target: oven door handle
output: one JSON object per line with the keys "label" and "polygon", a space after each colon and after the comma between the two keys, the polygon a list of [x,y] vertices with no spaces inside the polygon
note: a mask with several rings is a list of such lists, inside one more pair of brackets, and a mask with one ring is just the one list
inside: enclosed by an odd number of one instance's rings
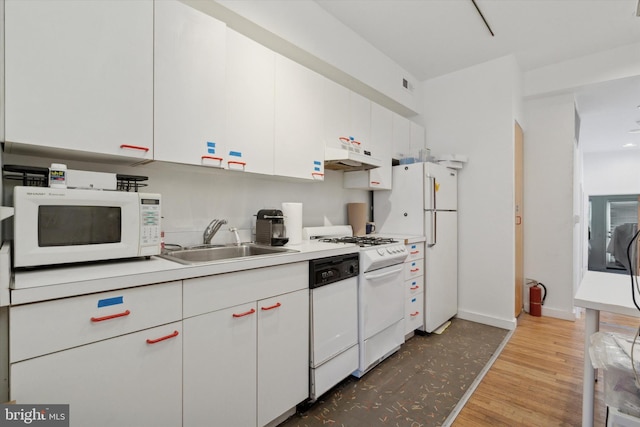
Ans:
{"label": "oven door handle", "polygon": [[373,274],[365,273],[364,277],[367,279],[377,279],[387,277],[392,275],[396,275],[398,273],[402,272],[404,268],[402,267],[382,273],[378,274]]}

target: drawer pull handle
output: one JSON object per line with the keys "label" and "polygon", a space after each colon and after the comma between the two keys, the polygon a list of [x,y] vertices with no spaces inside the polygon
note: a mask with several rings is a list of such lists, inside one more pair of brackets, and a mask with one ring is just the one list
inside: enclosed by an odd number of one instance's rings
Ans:
{"label": "drawer pull handle", "polygon": [[142,146],[139,146],[127,144],[124,144],[120,145],[121,150],[122,149],[129,149],[142,151],[147,152],[151,149],[150,148]]}
{"label": "drawer pull handle", "polygon": [[416,313],[411,313],[410,316],[413,317],[414,317],[420,314],[419,311],[414,312]]}
{"label": "drawer pull handle", "polygon": [[312,177],[323,177],[326,175],[323,173],[318,172],[314,172],[310,174],[312,175]]}
{"label": "drawer pull handle", "polygon": [[256,312],[256,310],[252,308],[252,309],[246,312],[237,314],[235,312],[232,316],[235,318],[243,317],[254,313]]}
{"label": "drawer pull handle", "polygon": [[371,181],[370,184],[373,185],[380,185],[380,181]]}
{"label": "drawer pull handle", "polygon": [[418,268],[414,268],[416,269],[411,269],[410,272],[413,273],[420,271],[420,269]]}
{"label": "drawer pull handle", "polygon": [[410,290],[415,290],[419,289],[419,286],[413,286],[415,287],[411,287]]}
{"label": "drawer pull handle", "polygon": [[126,311],[119,313],[106,316],[102,317],[91,317],[90,321],[95,322],[99,322],[108,320],[121,317],[127,316],[131,313],[130,310],[126,310]]}
{"label": "drawer pull handle", "polygon": [[176,337],[180,334],[179,333],[176,329],[174,332],[168,335],[155,339],[148,339],[145,341],[149,344],[153,344],[169,339]]}
{"label": "drawer pull handle", "polygon": [[275,305],[267,307],[261,307],[261,310],[266,311],[271,310],[277,308],[281,306],[281,302],[280,304],[279,302],[275,304]]}
{"label": "drawer pull handle", "polygon": [[411,255],[416,255],[420,253],[420,252],[421,251],[418,250],[410,252]]}

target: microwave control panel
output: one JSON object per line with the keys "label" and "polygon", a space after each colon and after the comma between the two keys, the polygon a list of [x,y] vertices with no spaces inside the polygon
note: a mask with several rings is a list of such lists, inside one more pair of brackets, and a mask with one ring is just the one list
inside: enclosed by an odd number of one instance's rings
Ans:
{"label": "microwave control panel", "polygon": [[140,231],[140,256],[158,255],[161,251],[161,203],[159,194],[147,194],[139,193],[140,207],[140,222],[141,226]]}

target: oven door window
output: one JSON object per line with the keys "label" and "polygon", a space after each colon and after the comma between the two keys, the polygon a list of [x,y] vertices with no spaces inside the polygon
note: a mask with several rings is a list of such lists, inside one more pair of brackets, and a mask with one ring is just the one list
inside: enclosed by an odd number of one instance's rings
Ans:
{"label": "oven door window", "polygon": [[67,206],[52,205],[48,206],[40,206],[38,213],[38,247],[89,245],[115,243],[120,243],[122,231],[121,208],[110,206]]}

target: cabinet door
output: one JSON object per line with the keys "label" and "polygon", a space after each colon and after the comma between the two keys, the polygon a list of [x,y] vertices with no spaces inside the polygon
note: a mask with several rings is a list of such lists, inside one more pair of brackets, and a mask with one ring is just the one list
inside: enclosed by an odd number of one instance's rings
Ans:
{"label": "cabinet door", "polygon": [[309,292],[306,289],[259,301],[258,309],[258,426],[262,426],[276,418],[306,399],[309,393]]}
{"label": "cabinet door", "polygon": [[155,3],[154,76],[154,131],[155,159],[188,164],[218,167],[227,167],[227,161],[224,144],[225,67],[226,31],[225,24],[180,2],[173,0],[163,0]]}
{"label": "cabinet door", "polygon": [[324,150],[322,124],[322,99],[323,77],[316,73],[282,56],[276,55],[275,117],[275,164],[274,171],[275,175],[314,180],[324,180]]}
{"label": "cabinet door", "polygon": [[273,175],[274,171],[274,102],[275,80],[275,53],[247,37],[232,30],[227,29],[227,81],[226,88],[227,98],[226,102],[227,114],[227,143],[230,163],[228,169],[238,169],[250,172]]}
{"label": "cabinet door", "polygon": [[352,136],[349,123],[350,99],[350,92],[347,88],[325,78],[322,102],[323,106],[323,125],[325,146],[334,148],[347,149],[352,145],[348,142],[349,137]]}
{"label": "cabinet door", "polygon": [[31,359],[11,365],[11,398],[19,402],[30,402],[60,404],[70,404],[70,426],[75,427],[165,426],[170,427],[181,425],[182,409],[182,333],[181,321]]}
{"label": "cabinet door", "polygon": [[392,151],[393,129],[393,113],[389,110],[377,104],[371,103],[371,135],[369,147],[372,152],[373,156],[382,160],[382,166],[366,171],[344,172],[344,187],[349,188],[375,190],[390,190],[392,187],[392,167],[391,163]]}
{"label": "cabinet door", "polygon": [[410,146],[412,153],[419,153],[420,150],[426,148],[425,132],[425,128],[411,121],[410,126],[410,132],[411,136],[410,141]]}
{"label": "cabinet door", "polygon": [[256,304],[253,302],[194,317],[184,320],[184,352],[183,427],[198,427],[210,425],[248,427],[256,427],[256,328],[257,323]]}
{"label": "cabinet door", "polygon": [[371,157],[379,158],[378,154],[373,149],[371,142],[371,125],[372,121],[371,112],[371,101],[368,99],[354,92],[350,92],[349,105],[350,131],[355,141],[359,142],[358,146],[362,152],[367,151],[371,152]]}
{"label": "cabinet door", "polygon": [[6,0],[5,5],[5,135],[8,152],[17,152],[21,149],[61,149],[145,159],[153,159],[153,0],[123,1],[98,0],[93,1]]}
{"label": "cabinet door", "polygon": [[395,113],[393,115],[393,143],[392,154],[394,158],[400,159],[409,155],[411,150],[411,121]]}

